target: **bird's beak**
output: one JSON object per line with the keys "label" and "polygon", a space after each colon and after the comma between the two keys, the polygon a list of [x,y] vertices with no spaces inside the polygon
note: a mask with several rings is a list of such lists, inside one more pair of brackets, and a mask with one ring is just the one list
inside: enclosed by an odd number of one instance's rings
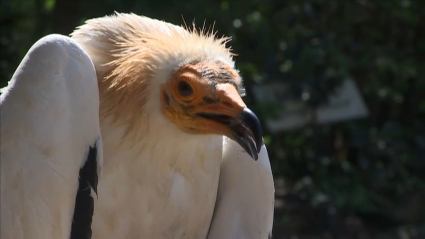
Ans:
{"label": "bird's beak", "polygon": [[254,160],[257,160],[261,147],[263,143],[261,126],[259,121],[256,115],[248,108],[244,108],[238,115],[228,126],[231,131],[233,135],[232,139],[239,143]]}
{"label": "bird's beak", "polygon": [[201,106],[196,108],[196,115],[206,119],[212,123],[207,126],[216,133],[221,133],[236,141],[254,160],[257,160],[261,147],[263,143],[261,125],[256,115],[251,110],[247,108],[234,86],[227,84],[219,88],[216,92],[219,100],[216,102]]}

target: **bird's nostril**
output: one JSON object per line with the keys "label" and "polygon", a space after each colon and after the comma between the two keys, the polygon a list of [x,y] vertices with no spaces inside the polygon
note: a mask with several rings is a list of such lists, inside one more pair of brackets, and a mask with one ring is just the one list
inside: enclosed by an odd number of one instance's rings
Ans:
{"label": "bird's nostril", "polygon": [[233,104],[227,101],[226,101],[222,103],[224,104],[224,105],[230,108],[234,108]]}

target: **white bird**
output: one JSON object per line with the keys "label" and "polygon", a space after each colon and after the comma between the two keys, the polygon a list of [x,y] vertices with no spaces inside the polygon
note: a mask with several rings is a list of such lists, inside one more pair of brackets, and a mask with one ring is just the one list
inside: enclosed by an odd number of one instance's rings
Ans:
{"label": "white bird", "polygon": [[99,99],[96,75],[93,65],[89,57],[77,43],[68,37],[51,35],[37,42],[29,51],[19,66],[0,98],[1,126],[0,150],[1,168],[1,200],[0,207],[1,219],[0,238],[5,239],[36,238],[70,238],[71,226],[74,216],[74,233],[72,238],[85,238],[78,235],[89,231],[93,207],[91,187],[96,191],[97,175],[102,163],[102,143],[99,122]]}
{"label": "white bird", "polygon": [[243,93],[242,80],[235,68],[230,50],[226,46],[227,38],[216,38],[214,34],[185,29],[165,22],[130,14],[117,14],[110,16],[89,20],[72,34],[72,38],[56,35],[47,36],[35,44],[26,55],[1,97],[1,238],[117,238],[241,238],[254,239],[271,237],[274,197],[273,179],[267,152],[262,140],[259,121],[242,100]]}

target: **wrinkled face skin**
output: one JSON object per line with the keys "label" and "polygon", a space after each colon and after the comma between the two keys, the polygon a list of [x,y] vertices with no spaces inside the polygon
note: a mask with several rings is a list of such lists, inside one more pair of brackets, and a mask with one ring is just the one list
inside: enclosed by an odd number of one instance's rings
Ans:
{"label": "wrinkled face skin", "polygon": [[240,77],[237,72],[224,63],[218,62],[201,62],[183,66],[173,75],[171,80],[163,85],[161,92],[162,106],[164,114],[181,129],[186,132],[196,134],[210,134],[225,135],[239,143],[254,159],[257,159],[262,143],[261,129],[260,124],[255,114],[247,108],[240,95],[242,90]]}

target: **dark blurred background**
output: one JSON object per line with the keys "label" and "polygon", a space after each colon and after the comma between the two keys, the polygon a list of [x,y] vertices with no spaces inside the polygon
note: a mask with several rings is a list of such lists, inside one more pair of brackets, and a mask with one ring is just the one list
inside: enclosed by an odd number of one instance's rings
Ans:
{"label": "dark blurred background", "polygon": [[195,22],[198,27],[214,25],[219,34],[233,37],[230,45],[238,55],[235,59],[246,84],[248,95],[246,100],[262,120],[276,183],[276,201],[274,238],[302,239],[313,238],[401,238],[425,238],[425,1],[419,0],[227,0],[185,1],[163,0],[2,0],[0,4],[0,87],[5,86],[25,53],[37,39],[50,33],[68,34],[85,20],[118,12],[132,12],[180,25]]}

